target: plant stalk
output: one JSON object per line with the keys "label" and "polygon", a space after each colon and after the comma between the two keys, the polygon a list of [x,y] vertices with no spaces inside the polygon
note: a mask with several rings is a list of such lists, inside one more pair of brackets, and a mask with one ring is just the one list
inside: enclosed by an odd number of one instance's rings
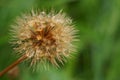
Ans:
{"label": "plant stalk", "polygon": [[28,58],[26,57],[28,56],[24,55],[18,59],[6,68],[2,71],[0,73],[0,78],[2,76],[9,71],[22,62],[26,59]]}

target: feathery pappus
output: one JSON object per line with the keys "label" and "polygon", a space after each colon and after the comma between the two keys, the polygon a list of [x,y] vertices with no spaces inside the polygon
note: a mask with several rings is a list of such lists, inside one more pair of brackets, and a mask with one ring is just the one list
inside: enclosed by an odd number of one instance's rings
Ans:
{"label": "feathery pappus", "polygon": [[31,13],[29,14],[24,14],[16,19],[14,26],[13,24],[12,27],[11,31],[12,35],[12,44],[15,46],[14,49],[16,52],[22,55],[26,55],[28,57],[28,61],[30,58],[31,62],[31,65],[35,65],[39,62],[43,62],[47,61],[58,67],[59,67],[59,64],[57,63],[62,63],[63,65],[64,60],[72,54],[75,50],[75,45],[73,45],[73,42],[77,40],[76,37],[77,37],[76,35],[77,31],[74,27],[72,23],[72,20],[68,17],[62,12],[61,11],[57,13],[56,13],[52,11],[49,13],[43,12],[37,12],[31,11]]}

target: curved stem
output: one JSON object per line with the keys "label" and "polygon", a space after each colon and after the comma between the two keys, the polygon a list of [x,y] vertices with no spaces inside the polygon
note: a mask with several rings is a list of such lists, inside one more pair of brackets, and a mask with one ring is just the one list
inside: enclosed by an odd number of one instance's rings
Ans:
{"label": "curved stem", "polygon": [[0,78],[2,76],[7,72],[13,68],[20,63],[26,59],[28,58],[26,57],[28,56],[24,55],[23,56],[19,58],[19,59],[14,62],[9,66],[2,71],[0,73]]}

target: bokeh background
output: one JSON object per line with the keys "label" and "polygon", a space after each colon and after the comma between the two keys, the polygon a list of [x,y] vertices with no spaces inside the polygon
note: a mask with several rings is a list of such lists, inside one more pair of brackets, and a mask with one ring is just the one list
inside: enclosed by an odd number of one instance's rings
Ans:
{"label": "bokeh background", "polygon": [[80,41],[76,45],[78,48],[74,58],[69,60],[66,64],[59,69],[53,69],[55,68],[51,66],[49,70],[37,71],[33,72],[29,67],[25,66],[24,63],[18,66],[12,71],[1,77],[0,76],[0,80],[120,80],[120,0],[0,0],[0,71],[2,70],[18,58],[13,51],[12,47],[9,43],[10,36],[9,33],[10,25],[13,23],[17,16],[21,15],[21,13],[27,12],[34,8],[42,10],[47,10],[54,9],[58,11],[62,9],[66,14],[72,18],[76,28],[77,29],[79,30],[79,36],[78,34]]}

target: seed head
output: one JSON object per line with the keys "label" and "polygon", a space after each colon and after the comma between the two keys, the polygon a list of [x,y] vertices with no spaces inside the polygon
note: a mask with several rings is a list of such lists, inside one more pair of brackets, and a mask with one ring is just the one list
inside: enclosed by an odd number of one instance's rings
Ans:
{"label": "seed head", "polygon": [[12,27],[12,43],[15,47],[14,48],[16,52],[22,54],[22,55],[26,55],[29,57],[27,58],[31,60],[31,65],[34,65],[39,62],[43,62],[46,61],[51,63],[54,65],[59,66],[58,63],[63,63],[66,58],[70,56],[70,52],[71,54],[73,52],[75,48],[73,44],[74,41],[76,41],[76,37],[75,35],[77,30],[75,30],[72,24],[72,20],[70,18],[66,17],[66,15],[61,12],[60,12],[56,14],[53,12],[52,11],[49,13],[48,14],[44,12],[36,12],[32,11],[31,14],[23,14],[21,17],[17,18],[16,22],[15,23]]}

